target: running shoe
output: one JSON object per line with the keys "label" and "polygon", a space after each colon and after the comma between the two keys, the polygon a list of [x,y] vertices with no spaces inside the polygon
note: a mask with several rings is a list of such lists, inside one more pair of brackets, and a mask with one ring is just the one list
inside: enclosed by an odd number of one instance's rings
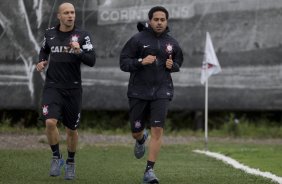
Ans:
{"label": "running shoe", "polygon": [[53,156],[51,162],[50,175],[51,176],[60,176],[61,172],[61,168],[63,167],[64,163],[64,162],[63,158],[60,158],[56,156]]}
{"label": "running shoe", "polygon": [[144,131],[144,135],[143,133],[145,140],[143,144],[139,144],[137,140],[136,141],[134,149],[134,154],[137,159],[139,159],[143,157],[145,153],[145,144],[146,140],[148,137],[148,133],[145,129]]}
{"label": "running shoe", "polygon": [[65,179],[68,180],[73,180],[75,177],[75,163],[69,162],[67,164],[66,162],[65,169]]}
{"label": "running shoe", "polygon": [[158,179],[154,173],[153,169],[150,169],[146,172],[145,172],[143,180],[143,183],[150,184],[159,184],[159,180]]}

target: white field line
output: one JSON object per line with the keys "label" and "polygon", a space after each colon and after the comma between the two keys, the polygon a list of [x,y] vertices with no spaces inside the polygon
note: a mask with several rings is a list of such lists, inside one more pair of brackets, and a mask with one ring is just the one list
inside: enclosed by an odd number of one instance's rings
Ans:
{"label": "white field line", "polygon": [[242,164],[235,160],[222,154],[208,151],[197,150],[193,150],[193,152],[194,152],[206,155],[210,157],[217,158],[215,159],[220,160],[227,164],[232,166],[237,169],[239,169],[247,173],[260,176],[271,179],[272,180],[277,183],[282,184],[282,177],[277,176],[269,172],[263,172],[258,169],[251,168],[247,166]]}

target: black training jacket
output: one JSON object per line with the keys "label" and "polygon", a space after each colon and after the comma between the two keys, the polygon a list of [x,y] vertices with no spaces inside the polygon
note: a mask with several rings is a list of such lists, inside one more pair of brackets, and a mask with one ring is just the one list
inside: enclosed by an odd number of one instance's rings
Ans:
{"label": "black training jacket", "polygon": [[[177,41],[168,34],[168,28],[164,33],[159,36],[157,36],[149,26],[139,23],[138,23],[137,27],[140,32],[136,34],[127,42],[122,50],[120,57],[120,66],[121,70],[126,72],[130,72],[130,77],[128,86],[128,90],[127,94],[129,98],[135,98],[147,100],[153,100],[157,99],[162,98],[172,99],[173,95],[173,82],[171,76],[171,72],[177,72],[179,71],[183,61],[183,56],[182,51]],[[137,60],[140,58],[144,58],[148,55],[153,55],[157,56],[157,60],[153,64],[149,65],[143,65]],[[173,66],[171,70],[167,69],[165,64],[167,59],[170,57],[168,56],[172,54]]]}
{"label": "black training jacket", "polygon": [[[39,55],[39,62],[49,59],[49,65],[47,70],[45,83],[45,87],[66,88],[81,88],[81,70],[80,66],[82,62],[83,63],[91,67],[94,66],[96,59],[91,37],[89,33],[83,31],[76,28],[69,32],[63,32],[59,31],[59,24],[58,26],[47,29],[45,33],[44,38],[41,49]],[[82,52],[76,55],[70,47],[70,42],[75,42],[79,42]]]}

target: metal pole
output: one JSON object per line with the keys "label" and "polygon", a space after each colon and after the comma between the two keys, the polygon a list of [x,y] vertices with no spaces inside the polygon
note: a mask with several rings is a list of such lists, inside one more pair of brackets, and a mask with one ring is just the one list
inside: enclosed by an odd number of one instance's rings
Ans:
{"label": "metal pole", "polygon": [[[208,79],[207,77],[205,84],[205,150],[208,151]],[[207,75],[208,64],[206,64],[206,71],[205,71]]]}

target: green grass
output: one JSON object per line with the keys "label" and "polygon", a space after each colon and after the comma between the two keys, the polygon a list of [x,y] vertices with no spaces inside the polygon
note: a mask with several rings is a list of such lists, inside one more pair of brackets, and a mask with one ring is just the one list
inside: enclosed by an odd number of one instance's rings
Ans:
{"label": "green grass", "polygon": [[[194,144],[180,145],[164,146],[162,150],[155,168],[156,173],[162,184],[170,184],[174,183],[181,184],[248,184],[252,183],[261,184],[268,184],[272,183],[269,179],[265,179],[261,177],[250,175],[235,169],[221,162],[203,155],[192,152],[192,150],[203,146],[198,143],[192,143]],[[134,158],[132,151],[132,145],[111,145],[106,146],[85,146],[78,150],[76,158],[77,166],[77,179],[68,183],[115,184],[130,184],[141,183],[146,160],[145,158],[138,160]],[[42,150],[0,150],[0,183],[10,184],[18,184],[27,183],[31,184],[50,183],[65,183],[63,176],[54,178],[48,176],[50,157],[50,149]],[[237,154],[240,145],[226,147],[218,144],[211,143],[210,148],[217,151],[226,151],[229,155],[233,155],[251,164],[254,160],[250,160],[250,156],[256,154],[252,150],[246,154]],[[281,150],[275,150],[269,153],[262,148],[260,154],[268,154],[269,155],[281,153]],[[264,167],[263,160],[257,164]],[[62,149],[65,156],[65,147],[63,144]],[[254,149],[261,149],[254,146]],[[244,155],[250,155],[245,158]]]}

